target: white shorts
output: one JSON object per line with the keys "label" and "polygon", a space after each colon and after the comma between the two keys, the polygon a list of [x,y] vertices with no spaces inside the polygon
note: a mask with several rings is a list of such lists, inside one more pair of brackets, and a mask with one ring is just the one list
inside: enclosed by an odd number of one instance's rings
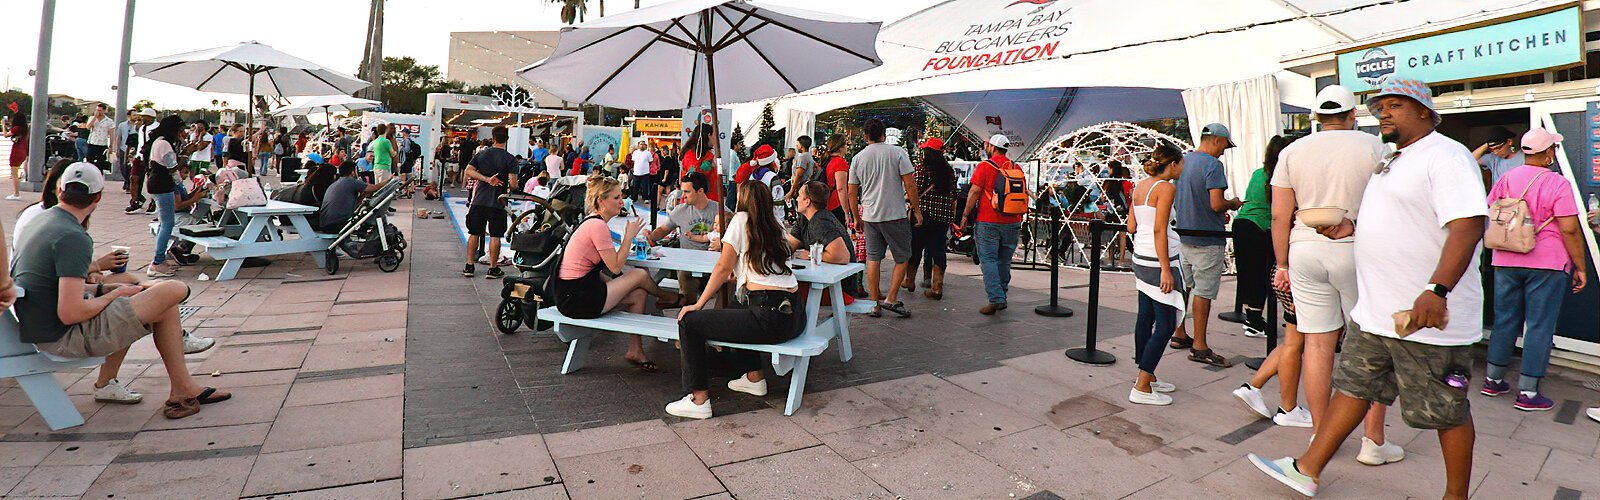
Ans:
{"label": "white shorts", "polygon": [[1328,241],[1301,241],[1291,243],[1289,254],[1290,279],[1298,330],[1303,333],[1325,333],[1339,330],[1347,325],[1347,319],[1357,300],[1357,282],[1353,252],[1353,244]]}

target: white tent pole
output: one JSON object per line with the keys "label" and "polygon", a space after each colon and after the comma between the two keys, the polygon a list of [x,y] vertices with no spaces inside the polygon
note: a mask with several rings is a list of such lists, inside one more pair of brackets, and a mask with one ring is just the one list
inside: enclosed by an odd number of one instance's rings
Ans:
{"label": "white tent pole", "polygon": [[[56,0],[44,0],[41,18],[41,25],[36,64],[31,123],[29,129],[27,152],[26,179],[30,185],[34,182],[42,182],[43,178],[42,172],[48,155],[46,148],[46,138],[49,134],[48,113],[49,98],[48,87],[51,48],[53,37],[53,26]],[[40,181],[33,181],[36,176]]]}

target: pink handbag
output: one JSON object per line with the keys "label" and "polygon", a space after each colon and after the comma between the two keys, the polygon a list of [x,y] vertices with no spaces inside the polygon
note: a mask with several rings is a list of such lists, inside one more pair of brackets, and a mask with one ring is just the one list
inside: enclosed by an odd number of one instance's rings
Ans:
{"label": "pink handbag", "polygon": [[228,209],[236,209],[244,207],[263,206],[267,205],[267,198],[258,178],[249,177],[232,181],[229,185],[229,194],[224,206]]}

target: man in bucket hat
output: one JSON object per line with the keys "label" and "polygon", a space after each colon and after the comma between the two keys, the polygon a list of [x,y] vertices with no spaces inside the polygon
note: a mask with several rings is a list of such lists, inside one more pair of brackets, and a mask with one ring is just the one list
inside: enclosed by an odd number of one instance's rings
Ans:
{"label": "man in bucket hat", "polygon": [[1358,224],[1345,219],[1330,238],[1353,235],[1359,297],[1350,319],[1362,329],[1347,336],[1332,384],[1336,392],[1310,448],[1301,456],[1269,460],[1251,453],[1248,459],[1266,474],[1307,496],[1316,495],[1319,477],[1340,445],[1363,418],[1372,402],[1398,404],[1404,421],[1413,428],[1437,430],[1446,468],[1446,499],[1467,499],[1475,434],[1467,396],[1473,345],[1482,338],[1482,295],[1477,260],[1487,214],[1476,163],[1469,149],[1434,130],[1442,119],[1434,109],[1429,86],[1417,80],[1397,79],[1387,82],[1366,103],[1378,121],[1382,138],[1398,147],[1381,164],[1365,189],[1360,212],[1383,216],[1363,218]]}

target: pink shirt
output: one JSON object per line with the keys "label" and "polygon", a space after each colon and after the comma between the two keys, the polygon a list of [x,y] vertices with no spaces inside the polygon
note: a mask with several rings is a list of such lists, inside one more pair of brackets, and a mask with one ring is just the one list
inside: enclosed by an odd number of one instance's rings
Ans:
{"label": "pink shirt", "polygon": [[559,277],[565,280],[573,280],[581,278],[598,265],[604,265],[600,251],[615,251],[609,227],[602,219],[588,219],[576,230],[562,256]]}
{"label": "pink shirt", "polygon": [[[1574,216],[1578,214],[1575,200],[1570,186],[1562,175],[1542,167],[1523,165],[1506,172],[1494,185],[1488,194],[1487,200],[1490,204],[1499,199],[1518,196],[1528,187],[1524,197],[1536,226],[1545,224],[1536,237],[1534,249],[1525,254],[1498,250],[1493,251],[1492,264],[1497,267],[1514,267],[1563,271],[1570,263],[1570,258],[1563,242],[1557,222],[1550,220],[1554,217]],[[1545,173],[1534,185],[1527,187],[1541,171]]]}

